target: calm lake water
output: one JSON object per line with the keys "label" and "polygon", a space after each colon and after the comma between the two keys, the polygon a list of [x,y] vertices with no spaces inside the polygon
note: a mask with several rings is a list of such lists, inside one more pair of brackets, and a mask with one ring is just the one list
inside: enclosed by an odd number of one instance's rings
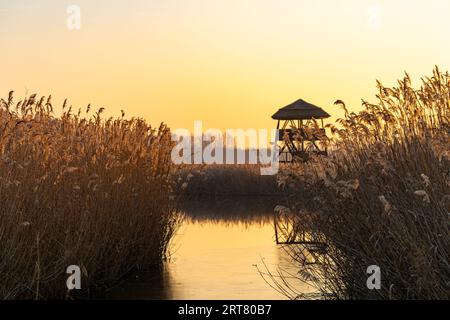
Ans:
{"label": "calm lake water", "polygon": [[[293,264],[286,251],[275,244],[273,223],[271,219],[271,211],[274,207],[269,204],[267,209],[259,204],[252,206],[252,210],[246,210],[247,204],[236,202],[232,204],[196,205],[186,208],[186,219],[175,237],[171,247],[171,259],[167,263],[161,275],[141,275],[112,290],[107,297],[113,299],[224,299],[238,300],[243,299],[288,299],[269,285],[264,279],[270,281],[270,277],[265,277],[258,271],[276,273],[280,269],[287,273],[295,275],[299,270]],[[311,292],[311,288],[294,279],[290,281],[299,290],[303,292]]]}

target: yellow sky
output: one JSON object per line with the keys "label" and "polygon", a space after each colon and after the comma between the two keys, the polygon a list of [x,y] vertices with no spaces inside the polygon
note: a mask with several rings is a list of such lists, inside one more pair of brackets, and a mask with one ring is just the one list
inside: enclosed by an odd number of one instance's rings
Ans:
{"label": "yellow sky", "polygon": [[[129,115],[142,116],[154,124],[164,120],[173,128],[192,128],[194,120],[203,120],[205,128],[268,128],[274,125],[270,117],[278,108],[301,98],[320,106],[336,117],[342,115],[331,103],[340,98],[356,110],[360,107],[360,98],[374,99],[376,78],[392,86],[405,70],[417,77],[430,74],[434,65],[450,69],[450,45],[448,41],[450,2],[446,0],[415,1],[397,0],[124,0],[118,1],[92,0],[17,0],[0,2],[0,94],[5,97],[12,88],[20,97],[27,92],[52,93],[57,103],[67,97],[76,107],[91,104],[107,107],[108,115],[119,115],[122,108]],[[68,4],[77,4],[81,9],[81,31],[69,31],[66,26]]]}

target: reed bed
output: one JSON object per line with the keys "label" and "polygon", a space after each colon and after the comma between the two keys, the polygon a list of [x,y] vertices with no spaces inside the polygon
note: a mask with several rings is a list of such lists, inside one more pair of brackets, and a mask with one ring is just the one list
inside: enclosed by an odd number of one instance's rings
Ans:
{"label": "reed bed", "polygon": [[174,176],[174,181],[177,194],[185,198],[215,198],[247,196],[253,197],[258,196],[262,197],[279,195],[283,194],[278,185],[276,176],[262,176],[260,170],[261,166],[252,164],[232,165],[222,165],[179,165]]}
{"label": "reed bed", "polygon": [[[337,150],[329,158],[318,158],[307,164],[292,178],[280,177],[297,185],[296,230],[307,230],[312,238],[325,244],[328,251],[311,265],[305,254],[309,247],[301,246],[290,248],[292,256],[301,265],[300,278],[315,285],[322,296],[335,299],[450,299],[450,161],[450,74],[441,72],[436,68],[431,77],[423,78],[420,89],[414,89],[407,73],[395,88],[388,88],[378,83],[377,104],[363,102],[364,110],[358,113],[348,112],[344,102],[336,101],[345,110],[345,118],[338,120],[339,125],[330,127]],[[381,290],[369,290],[366,283],[369,276],[367,269],[371,264],[381,268]],[[291,297],[306,298],[302,295],[292,296],[295,288],[290,288]]]}
{"label": "reed bed", "polygon": [[130,272],[158,267],[164,259],[168,244],[177,225],[177,220],[170,197],[170,155],[172,144],[169,129],[163,124],[158,128],[152,128],[141,119],[133,118],[102,119],[103,108],[91,115],[89,105],[85,113],[80,110],[74,113],[65,100],[62,110],[62,116],[54,116],[51,97],[38,99],[36,94],[15,103],[12,91],[7,98],[0,100],[0,254],[0,299],[61,299],[75,297],[75,292],[69,292],[66,286],[66,268],[70,265],[78,265],[82,271],[82,290],[77,292],[77,296],[108,287]]}

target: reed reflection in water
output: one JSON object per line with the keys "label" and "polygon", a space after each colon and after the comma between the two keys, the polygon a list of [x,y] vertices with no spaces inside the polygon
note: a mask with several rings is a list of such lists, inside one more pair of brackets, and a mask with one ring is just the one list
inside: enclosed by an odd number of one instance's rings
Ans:
{"label": "reed reflection in water", "polygon": [[[267,201],[235,199],[230,201],[200,202],[184,204],[186,217],[172,245],[172,255],[161,274],[140,276],[125,283],[108,294],[108,298],[133,299],[217,299],[287,299],[268,285],[258,271],[256,264],[263,271],[266,266],[273,274],[280,268],[290,274],[296,274],[298,270],[286,252],[275,244],[272,217],[273,206],[278,200]],[[299,282],[295,286],[304,292],[314,291],[309,287]]]}

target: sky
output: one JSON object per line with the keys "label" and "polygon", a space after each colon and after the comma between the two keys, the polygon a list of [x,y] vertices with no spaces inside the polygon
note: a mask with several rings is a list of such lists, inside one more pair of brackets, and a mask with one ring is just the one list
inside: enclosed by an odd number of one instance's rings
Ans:
{"label": "sky", "polygon": [[[36,92],[40,95],[53,94],[54,102],[59,105],[67,97],[75,109],[90,104],[107,109],[107,115],[119,116],[122,108],[128,117],[139,115],[155,125],[164,120],[172,128],[193,128],[194,120],[202,120],[204,127],[224,130],[230,128],[272,128],[275,124],[270,116],[278,109],[300,98],[322,107],[336,118],[343,114],[332,102],[343,99],[352,110],[361,110],[361,98],[375,102],[376,78],[392,87],[406,70],[418,81],[420,77],[431,74],[434,64],[447,71],[450,67],[450,44],[448,40],[450,0],[411,1],[401,0],[70,0],[0,0],[0,95],[5,97],[10,90],[15,90],[17,98]],[[80,7],[80,29],[70,30],[66,21],[74,16],[66,10],[71,4]]]}

